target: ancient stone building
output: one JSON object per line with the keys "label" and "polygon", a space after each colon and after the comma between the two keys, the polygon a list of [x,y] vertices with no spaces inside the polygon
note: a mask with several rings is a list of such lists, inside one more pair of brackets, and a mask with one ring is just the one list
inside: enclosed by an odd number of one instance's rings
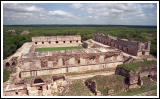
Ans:
{"label": "ancient stone building", "polygon": [[19,61],[19,77],[22,78],[32,76],[49,75],[62,73],[75,72],[81,72],[91,70],[96,70],[106,68],[117,68],[115,67],[119,64],[122,64],[124,60],[122,55],[120,54],[121,52],[117,50],[107,50],[104,48],[87,48],[89,49],[70,50],[57,51],[43,52],[37,52],[24,55],[23,55]]}
{"label": "ancient stone building", "polygon": [[[142,43],[128,40],[124,40],[112,37],[108,35],[100,34],[95,34],[93,37],[94,40],[102,43],[104,43],[99,45],[93,42],[85,42],[83,43],[84,49],[68,50],[55,51],[41,52],[35,52],[35,48],[56,47],[61,47],[78,46],[82,45],[81,41],[81,37],[79,35],[73,36],[55,36],[37,37],[33,37],[31,42],[24,43],[23,46],[16,51],[17,52],[6,59],[5,59],[3,64],[6,65],[15,65],[16,69],[16,80],[21,80],[27,78],[32,77],[37,78],[31,82],[27,83],[19,83],[17,84],[13,82],[12,84],[7,84],[7,87],[5,87],[5,95],[9,96],[14,95],[12,96],[19,95],[25,95],[34,96],[32,95],[41,96],[49,96],[56,92],[57,88],[57,86],[55,82],[57,79],[54,75],[50,82],[46,81],[40,78],[35,77],[41,77],[45,75],[50,76],[48,75],[52,75],[73,72],[82,72],[92,70],[98,70],[107,68],[109,69],[116,70],[117,65],[122,64],[124,63],[127,57],[123,55],[122,51],[135,55],[148,55],[150,50],[150,42]],[[61,80],[58,80],[58,84],[64,83],[65,78],[62,77]],[[106,44],[111,46],[113,47],[105,47],[100,45]]]}
{"label": "ancient stone building", "polygon": [[15,83],[8,85],[7,86],[4,90],[5,92],[4,91],[4,96],[52,96],[56,93],[64,89],[60,89],[63,87],[67,85],[67,83],[65,79],[65,76],[59,76],[61,77],[55,76],[57,77],[53,76],[49,79],[43,79],[39,77],[35,77],[35,78],[27,82],[23,80],[22,80],[17,83]]}
{"label": "ancient stone building", "polygon": [[93,36],[93,40],[97,41],[110,46],[113,47],[117,48],[123,51],[132,55],[138,56],[143,55],[149,55],[151,42],[149,41],[144,43],[130,40],[131,39],[126,40],[128,39],[122,39],[108,35],[105,35],[103,34],[98,33]]}
{"label": "ancient stone building", "polygon": [[[115,68],[118,64],[122,64],[125,60],[127,58],[123,56],[120,50],[121,50],[130,54],[137,55],[148,55],[150,50],[150,42],[144,43],[137,42],[128,40],[124,40],[109,36],[110,35],[99,34],[95,34],[93,37],[94,40],[101,42],[101,43],[110,45],[110,46],[118,48],[116,51],[116,49],[101,47],[100,46],[96,47],[94,43],[91,43],[91,47],[90,48],[88,47],[84,49],[72,50],[53,51],[45,52],[35,52],[34,50],[35,48],[48,47],[60,47],[73,46],[77,46],[82,45],[81,41],[81,37],[79,35],[73,36],[56,36],[38,37],[34,37],[32,38],[32,42],[25,43],[15,54],[10,57],[5,61],[4,60],[4,64],[8,65],[10,64],[8,63],[17,65],[18,77],[20,78],[32,76],[37,76],[55,74],[73,72],[81,72],[91,70],[96,70],[106,68]],[[14,61],[13,58],[17,58]]]}
{"label": "ancient stone building", "polygon": [[73,46],[77,46],[81,45],[81,36],[80,35],[76,35],[74,36],[48,36],[36,37],[32,37],[32,42],[33,42],[35,47],[37,48],[48,47],[62,47]]}
{"label": "ancient stone building", "polygon": [[141,79],[143,77],[149,77],[154,80],[156,81],[157,79],[157,69],[156,65],[151,65],[147,67],[145,67],[145,66],[138,69],[137,69],[135,73],[130,70],[127,69],[121,66],[117,66],[115,73],[116,74],[121,75],[126,77],[128,81],[126,82],[129,84],[129,88],[135,88],[139,87],[143,85],[143,83]]}

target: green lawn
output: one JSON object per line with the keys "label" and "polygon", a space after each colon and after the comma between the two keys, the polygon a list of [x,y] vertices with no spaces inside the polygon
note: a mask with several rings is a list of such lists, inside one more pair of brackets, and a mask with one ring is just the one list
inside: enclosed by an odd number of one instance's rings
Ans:
{"label": "green lawn", "polygon": [[80,46],[76,46],[74,47],[61,47],[47,48],[38,48],[34,51],[38,52],[51,51],[65,50],[69,50],[78,49],[82,49],[84,47]]}

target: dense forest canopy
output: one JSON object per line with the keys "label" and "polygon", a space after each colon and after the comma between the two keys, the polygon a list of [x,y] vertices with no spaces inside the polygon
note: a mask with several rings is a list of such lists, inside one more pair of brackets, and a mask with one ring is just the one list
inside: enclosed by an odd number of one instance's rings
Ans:
{"label": "dense forest canopy", "polygon": [[[31,42],[31,38],[37,36],[46,36],[65,35],[81,35],[83,41],[84,40],[91,39],[93,34],[98,33],[102,33],[107,34],[121,38],[129,38],[136,41],[146,42],[147,41],[151,41],[151,54],[155,56],[157,56],[157,30],[156,26],[139,26],[113,25],[9,25],[4,25],[3,30],[3,57],[5,58],[11,55],[12,54],[26,42]],[[24,30],[28,30],[29,32],[29,34],[21,34]],[[11,32],[7,30],[15,30],[15,32]]]}

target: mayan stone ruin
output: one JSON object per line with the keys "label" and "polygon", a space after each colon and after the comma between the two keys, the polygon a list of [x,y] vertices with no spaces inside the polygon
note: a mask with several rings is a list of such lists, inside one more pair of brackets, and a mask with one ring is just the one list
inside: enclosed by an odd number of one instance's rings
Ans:
{"label": "mayan stone ruin", "polygon": [[[32,96],[38,96],[40,95],[45,96],[49,96],[58,91],[58,86],[66,86],[66,81],[65,77],[59,77],[53,76],[46,80],[40,78],[40,76],[61,74],[73,72],[81,72],[93,70],[110,69],[116,70],[117,65],[122,64],[127,61],[131,60],[140,60],[142,56],[149,56],[151,42],[149,41],[145,43],[138,42],[124,39],[121,39],[107,35],[97,33],[97,34],[93,35],[93,39],[89,41],[82,41],[80,35],[70,36],[48,36],[36,37],[32,37],[32,42],[27,42],[20,48],[16,52],[16,53],[4,60],[4,66],[16,65],[16,80],[10,84],[6,85],[4,89],[4,95],[14,95],[25,96],[23,95]],[[35,48],[56,47],[68,47],[70,46],[84,46],[84,49],[67,50],[55,51],[39,52],[35,52]],[[36,77],[28,82],[22,80],[28,77]]]}
{"label": "mayan stone ruin", "polygon": [[75,46],[80,46],[81,44],[81,36],[77,35],[73,36],[48,36],[42,37],[44,36],[40,37],[32,37],[32,42],[34,43],[34,47],[38,48],[47,47],[60,47]]}
{"label": "mayan stone ruin", "polygon": [[135,41],[131,41],[130,39],[126,40],[128,39],[122,39],[108,35],[101,34],[97,33],[99,34],[95,34],[93,37],[93,40],[97,41],[110,46],[115,47],[125,52],[130,54],[139,56],[140,55],[149,55],[151,42],[150,41],[143,43]]}

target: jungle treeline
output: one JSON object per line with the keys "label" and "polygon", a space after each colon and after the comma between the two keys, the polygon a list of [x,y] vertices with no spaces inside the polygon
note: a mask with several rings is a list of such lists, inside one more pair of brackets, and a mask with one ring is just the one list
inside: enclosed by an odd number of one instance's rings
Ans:
{"label": "jungle treeline", "polygon": [[[33,37],[40,36],[47,36],[66,35],[81,35],[83,41],[89,39],[91,39],[93,34],[98,33],[102,33],[107,34],[121,38],[125,38],[127,39],[129,38],[133,40],[142,42],[151,41],[151,53],[153,56],[157,56],[157,27],[155,26],[139,26],[113,25],[4,25],[3,28],[3,58],[6,58],[12,54],[26,42],[31,42],[31,38]],[[27,34],[23,34],[21,33],[25,30],[29,31],[29,33]],[[7,31],[9,30],[15,30],[15,32]]]}

